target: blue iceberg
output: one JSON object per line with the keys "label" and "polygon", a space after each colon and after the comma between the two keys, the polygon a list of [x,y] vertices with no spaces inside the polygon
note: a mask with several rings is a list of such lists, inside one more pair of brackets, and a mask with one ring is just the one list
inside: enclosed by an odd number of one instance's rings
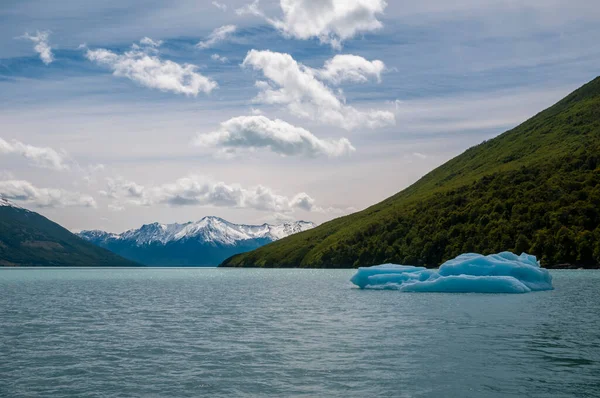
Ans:
{"label": "blue iceberg", "polygon": [[504,252],[486,256],[479,254],[471,253],[463,254],[442,264],[438,270],[432,270],[421,267],[391,264],[385,264],[376,266],[359,268],[355,274],[350,281],[362,289],[391,289],[406,292],[441,292],[464,293],[525,293],[534,291],[553,290],[552,277],[546,269],[541,268],[535,256],[524,253],[519,256],[509,252]]}

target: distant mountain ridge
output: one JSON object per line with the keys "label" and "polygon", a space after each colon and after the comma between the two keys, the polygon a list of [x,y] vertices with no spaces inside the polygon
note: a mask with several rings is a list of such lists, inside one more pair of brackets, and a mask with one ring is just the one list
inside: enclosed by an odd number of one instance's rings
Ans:
{"label": "distant mountain ridge", "polygon": [[137,229],[132,229],[119,234],[96,230],[82,231],[77,235],[94,244],[107,249],[132,260],[146,265],[161,266],[215,266],[229,256],[257,248],[266,244],[315,227],[313,223],[304,221],[290,222],[277,225],[264,224],[256,225],[235,224],[218,217],[207,216],[196,222],[165,224],[157,223],[147,224]]}
{"label": "distant mountain ridge", "polygon": [[139,264],[121,257],[109,251],[96,246],[78,237],[66,229],[35,212],[23,208],[0,196],[0,266],[71,266],[75,267],[96,266],[117,266],[122,267],[139,266]]}

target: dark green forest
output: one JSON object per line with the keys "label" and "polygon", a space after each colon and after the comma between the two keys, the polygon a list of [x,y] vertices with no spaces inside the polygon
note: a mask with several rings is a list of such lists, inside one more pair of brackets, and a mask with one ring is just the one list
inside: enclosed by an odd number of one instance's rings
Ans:
{"label": "dark green forest", "polygon": [[36,213],[20,208],[8,206],[0,206],[0,266],[136,266],[140,265],[135,263],[85,241],[59,225]]}
{"label": "dark green forest", "polygon": [[222,266],[269,267],[357,267],[389,262],[436,267],[446,260],[465,252],[493,253],[508,250],[518,253],[527,252],[536,255],[545,267],[576,267],[597,268],[600,260],[600,78],[596,78],[558,103],[504,134],[471,148],[428,174],[405,190],[363,211],[328,222],[316,228],[273,243],[249,253],[234,256],[224,262]]}

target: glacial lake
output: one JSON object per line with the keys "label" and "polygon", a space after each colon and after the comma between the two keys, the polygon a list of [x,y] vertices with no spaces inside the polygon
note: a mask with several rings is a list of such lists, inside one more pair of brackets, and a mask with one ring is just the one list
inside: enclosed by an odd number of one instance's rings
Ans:
{"label": "glacial lake", "polygon": [[402,293],[394,291],[358,290],[349,281],[355,270],[255,270],[189,269],[0,269],[0,397],[144,396],[171,397],[287,396],[356,397],[596,397],[600,396],[600,271],[553,271],[555,291],[512,295]]}

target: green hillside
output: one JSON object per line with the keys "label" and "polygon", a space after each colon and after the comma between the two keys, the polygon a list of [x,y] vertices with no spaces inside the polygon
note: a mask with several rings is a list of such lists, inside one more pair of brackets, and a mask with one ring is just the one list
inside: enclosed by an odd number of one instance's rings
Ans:
{"label": "green hillside", "polygon": [[11,205],[6,201],[0,198],[4,205],[0,205],[0,266],[138,266],[139,264],[132,262],[94,245],[78,237],[59,225],[36,213]]}
{"label": "green hillside", "polygon": [[479,252],[485,254],[507,250],[536,254],[547,267],[565,264],[596,268],[600,261],[600,78],[596,78],[551,107],[504,134],[471,148],[428,174],[407,189],[363,211],[328,222],[316,228],[273,243],[249,253],[235,256],[225,261],[221,266],[296,267],[353,267],[391,262],[434,267],[446,260],[465,252]]}

